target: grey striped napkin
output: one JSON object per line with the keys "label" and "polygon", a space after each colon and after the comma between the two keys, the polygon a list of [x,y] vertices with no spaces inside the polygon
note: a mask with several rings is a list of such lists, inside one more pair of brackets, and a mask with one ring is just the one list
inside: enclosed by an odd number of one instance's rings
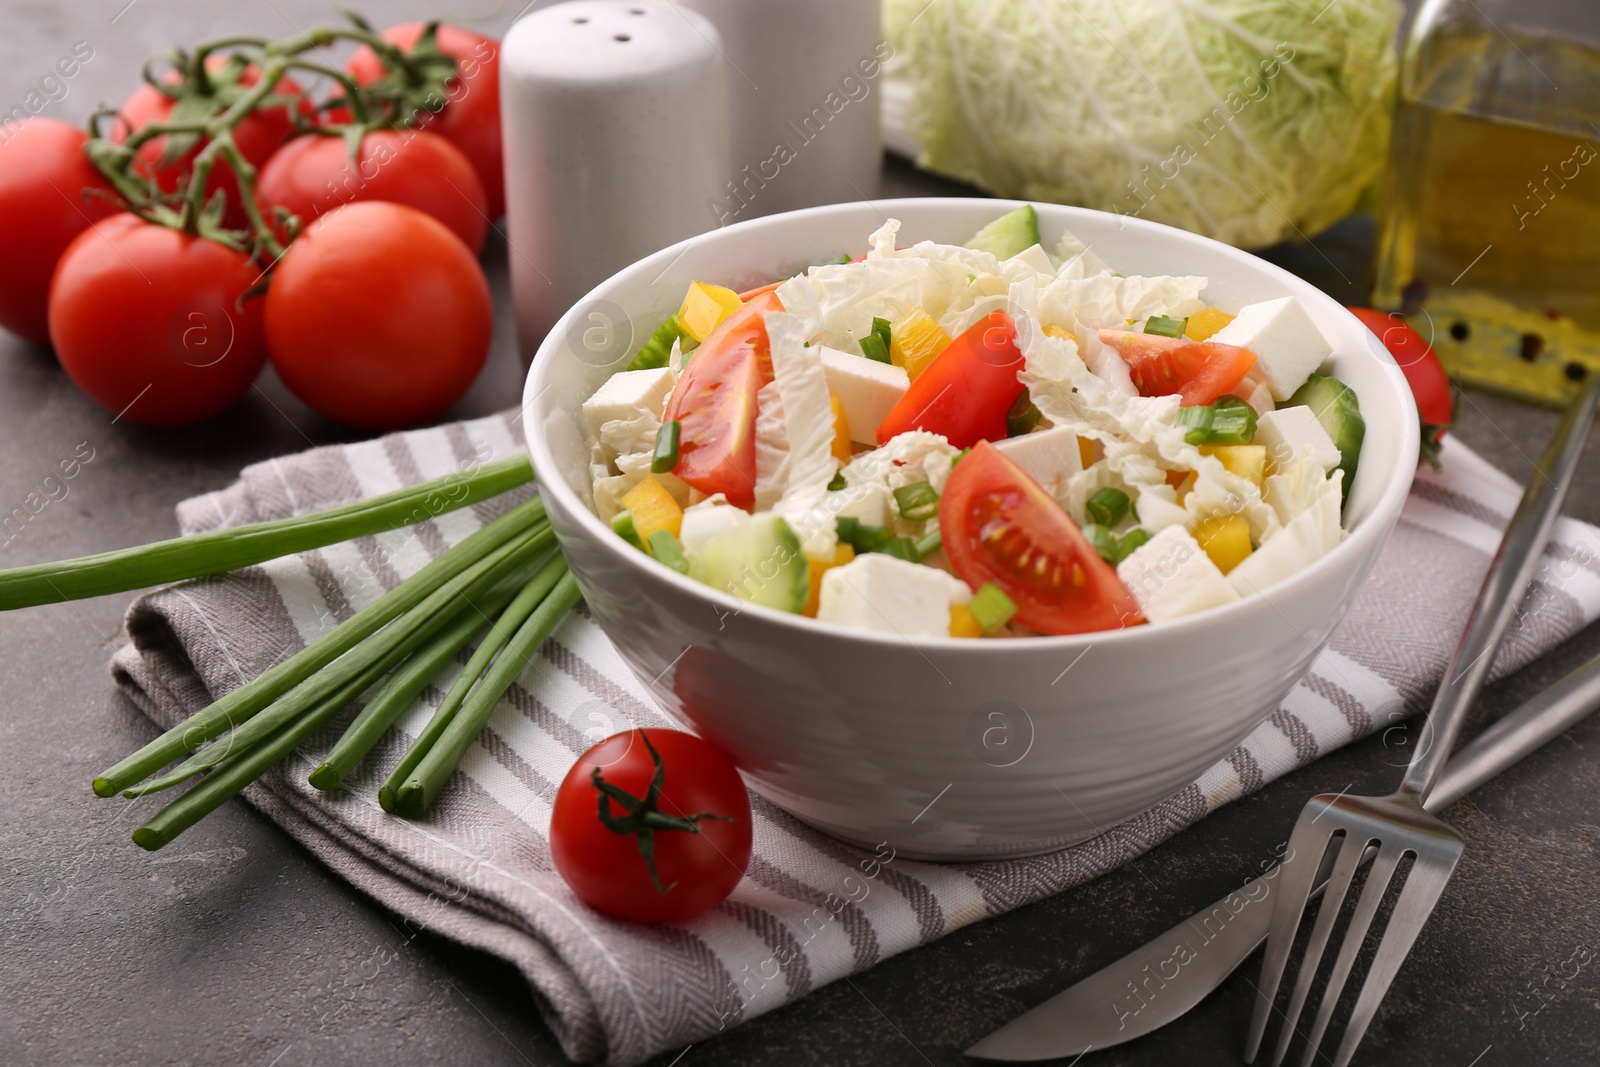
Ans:
{"label": "grey striped napkin", "polygon": [[[417,923],[510,960],[526,974],[545,1018],[573,1059],[627,1065],[715,1033],[967,924],[1077,885],[1130,860],[1220,806],[1336,747],[1398,721],[1428,700],[1519,491],[1509,479],[1453,440],[1446,448],[1444,473],[1422,472],[1391,543],[1330,647],[1278,710],[1231,755],[1154,809],[1081,846],[1036,858],[963,865],[928,864],[844,847],[755,797],[755,850],[748,874],[729,900],[700,921],[673,928],[623,924],[591,912],[573,897],[552,867],[546,836],[555,787],[578,754],[595,740],[631,725],[667,721],[581,608],[563,624],[512,689],[429,818],[414,822],[387,817],[376,804],[375,790],[442,695],[431,688],[344,794],[319,794],[304,781],[344,724],[338,721],[244,795],[351,883]],[[479,504],[407,529],[152,593],[133,604],[126,622],[131,641],[112,661],[117,683],[163,728],[303,646],[509,506],[509,498]],[[437,476],[520,450],[508,415],[295,455],[250,467],[232,487],[178,505],[185,533],[306,512]],[[1547,553],[1546,568],[1499,657],[1499,673],[1528,662],[1600,614],[1600,529],[1563,519]]]}

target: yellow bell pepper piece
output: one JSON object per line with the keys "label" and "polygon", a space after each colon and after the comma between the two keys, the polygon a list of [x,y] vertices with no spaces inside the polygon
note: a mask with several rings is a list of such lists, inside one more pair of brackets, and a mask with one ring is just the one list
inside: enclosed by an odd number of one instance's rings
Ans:
{"label": "yellow bell pepper piece", "polygon": [[1096,441],[1092,439],[1078,436],[1078,446],[1080,453],[1081,466],[1085,471],[1097,461]]}
{"label": "yellow bell pepper piece", "polygon": [[978,638],[984,636],[985,632],[981,624],[966,605],[957,605],[950,606],[950,620],[948,630],[950,636],[958,638]]}
{"label": "yellow bell pepper piece", "polygon": [[1045,334],[1053,338],[1064,340],[1075,340],[1074,336],[1069,330],[1062,326],[1057,324],[1051,324],[1044,327]]}
{"label": "yellow bell pepper piece", "polygon": [[831,391],[829,395],[833,417],[834,437],[831,450],[833,455],[841,464],[848,463],[852,457],[850,429],[841,399],[837,393]]}
{"label": "yellow bell pepper piece", "polygon": [[1211,455],[1218,459],[1227,470],[1236,475],[1251,481],[1259,488],[1263,486],[1266,473],[1266,448],[1262,445],[1216,445],[1200,447],[1202,454]]}
{"label": "yellow bell pepper piece", "polygon": [[917,307],[892,325],[890,355],[892,363],[905,369],[910,379],[914,381],[938,355],[950,345],[951,339],[922,308]]}
{"label": "yellow bell pepper piece", "polygon": [[636,529],[642,541],[648,545],[651,534],[658,530],[666,530],[676,537],[680,534],[683,512],[668,490],[655,477],[649,475],[626,493],[621,500],[622,507],[632,513]]}
{"label": "yellow bell pepper piece", "polygon": [[1241,513],[1210,518],[1195,525],[1192,534],[1201,547],[1225,575],[1252,553],[1248,520]]}
{"label": "yellow bell pepper piece", "polygon": [[1191,339],[1197,341],[1205,341],[1233,321],[1234,317],[1214,307],[1207,307],[1188,318],[1185,334]]}
{"label": "yellow bell pepper piece", "polygon": [[825,572],[831,568],[845,565],[854,559],[855,553],[854,547],[847,543],[838,543],[833,560],[825,560],[807,555],[809,590],[808,599],[802,615],[815,618],[819,607],[822,578]]}
{"label": "yellow bell pepper piece", "polygon": [[703,342],[722,321],[742,306],[739,295],[728,288],[695,281],[690,287],[678,313],[679,326],[698,342]]}

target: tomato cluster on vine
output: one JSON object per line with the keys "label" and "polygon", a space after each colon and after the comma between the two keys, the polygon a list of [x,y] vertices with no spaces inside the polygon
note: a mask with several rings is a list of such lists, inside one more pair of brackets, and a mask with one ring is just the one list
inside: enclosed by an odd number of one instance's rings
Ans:
{"label": "tomato cluster on vine", "polygon": [[[117,419],[170,427],[217,416],[248,392],[269,359],[290,390],[321,414],[351,426],[377,430],[420,424],[441,415],[467,391],[487,358],[493,318],[487,283],[476,257],[503,205],[497,41],[458,26],[410,22],[380,31],[354,18],[350,26],[320,29],[277,41],[237,37],[177,50],[146,67],[143,82],[116,108],[98,112],[83,130],[42,116],[0,127],[0,242],[10,253],[0,264],[0,327],[52,347],[69,378]],[[341,70],[311,58],[341,41],[358,46]]]}

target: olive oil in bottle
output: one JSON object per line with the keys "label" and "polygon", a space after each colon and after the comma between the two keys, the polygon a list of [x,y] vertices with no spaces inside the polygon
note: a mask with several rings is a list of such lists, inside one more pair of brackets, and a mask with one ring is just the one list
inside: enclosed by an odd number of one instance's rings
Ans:
{"label": "olive oil in bottle", "polygon": [[1426,3],[1406,50],[1378,237],[1375,304],[1404,310],[1434,345],[1452,374],[1464,381],[1547,402],[1560,402],[1588,371],[1600,366],[1600,48],[1569,35],[1453,20],[1440,14],[1452,4]]}

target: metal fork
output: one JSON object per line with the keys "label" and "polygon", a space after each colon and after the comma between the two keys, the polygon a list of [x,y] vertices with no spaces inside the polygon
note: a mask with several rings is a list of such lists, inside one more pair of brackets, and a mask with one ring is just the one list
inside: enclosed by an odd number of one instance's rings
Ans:
{"label": "metal fork", "polygon": [[1355,874],[1369,855],[1376,853],[1320,1000],[1301,1065],[1310,1066],[1381,902],[1402,859],[1409,854],[1414,862],[1401,888],[1332,1063],[1334,1067],[1347,1066],[1399,968],[1442,893],[1464,849],[1464,840],[1450,826],[1425,811],[1422,805],[1459,737],[1466,715],[1481,690],[1504,635],[1542,561],[1542,555],[1588,439],[1600,393],[1600,375],[1591,375],[1567,412],[1538,465],[1495,554],[1455,654],[1447,669],[1398,792],[1380,798],[1323,793],[1310,800],[1296,822],[1274,910],[1244,1060],[1255,1061],[1297,931],[1320,868],[1333,867],[1285,1015],[1271,1065],[1281,1064]]}

